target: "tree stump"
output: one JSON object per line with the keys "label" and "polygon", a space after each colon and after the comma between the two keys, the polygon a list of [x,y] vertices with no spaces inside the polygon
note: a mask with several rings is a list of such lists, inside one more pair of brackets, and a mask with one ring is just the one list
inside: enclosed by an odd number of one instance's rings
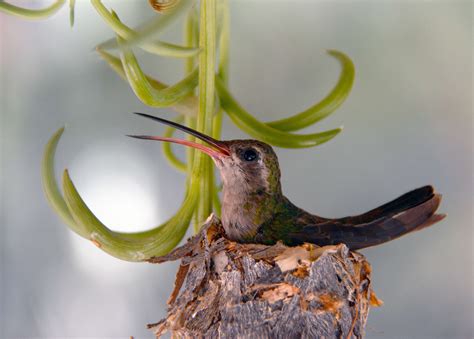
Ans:
{"label": "tree stump", "polygon": [[212,214],[199,233],[188,240],[186,244],[176,249],[166,256],[151,258],[150,262],[157,263],[181,259],[174,289],[168,301],[168,313],[166,318],[148,326],[159,337],[169,330],[173,337],[187,338],[363,338],[370,305],[382,304],[371,290],[370,279],[371,266],[361,254],[349,251],[345,245],[319,247],[310,244],[294,247],[287,247],[279,243],[273,246],[235,243],[227,239],[219,220]]}

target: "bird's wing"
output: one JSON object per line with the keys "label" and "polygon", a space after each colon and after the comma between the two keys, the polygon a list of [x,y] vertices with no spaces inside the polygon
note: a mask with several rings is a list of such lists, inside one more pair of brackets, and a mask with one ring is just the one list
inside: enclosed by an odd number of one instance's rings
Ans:
{"label": "bird's wing", "polygon": [[373,246],[392,240],[406,234],[429,226],[443,219],[445,215],[435,213],[441,201],[441,195],[434,193],[432,186],[426,186],[403,195],[397,199],[359,216],[332,219],[311,225],[305,225],[299,230],[289,234],[289,242],[293,244],[308,242],[323,246],[344,243],[352,250]]}

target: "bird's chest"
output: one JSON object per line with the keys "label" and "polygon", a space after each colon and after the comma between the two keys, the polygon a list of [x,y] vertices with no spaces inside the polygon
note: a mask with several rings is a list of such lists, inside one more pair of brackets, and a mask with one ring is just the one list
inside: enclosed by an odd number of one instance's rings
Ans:
{"label": "bird's chest", "polygon": [[222,208],[222,222],[228,238],[237,241],[251,241],[256,234],[261,224],[265,222],[272,209],[271,203],[263,197],[252,195],[233,194],[232,192],[224,192]]}

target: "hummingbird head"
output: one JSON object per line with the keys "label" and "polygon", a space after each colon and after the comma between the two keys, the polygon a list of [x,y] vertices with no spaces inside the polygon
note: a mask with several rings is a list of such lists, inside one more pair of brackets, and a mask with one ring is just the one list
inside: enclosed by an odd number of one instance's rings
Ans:
{"label": "hummingbird head", "polygon": [[136,114],[173,127],[191,135],[205,142],[208,146],[196,143],[186,140],[156,136],[136,135],[128,135],[131,137],[142,139],[162,141],[175,143],[195,148],[205,153],[211,157],[219,170],[224,186],[224,191],[229,188],[236,194],[245,194],[268,195],[281,194],[280,175],[278,160],[277,156],[271,146],[263,142],[251,139],[241,140],[229,140],[225,141],[217,140],[209,136],[177,123],[143,113],[136,113]]}
{"label": "hummingbird head", "polygon": [[236,191],[243,191],[252,194],[262,195],[263,194],[273,194],[281,192],[280,183],[280,172],[277,156],[271,146],[261,141],[248,139],[244,140],[235,140],[223,141],[229,151],[229,155],[214,158],[215,165],[219,169],[224,186],[229,187]]}

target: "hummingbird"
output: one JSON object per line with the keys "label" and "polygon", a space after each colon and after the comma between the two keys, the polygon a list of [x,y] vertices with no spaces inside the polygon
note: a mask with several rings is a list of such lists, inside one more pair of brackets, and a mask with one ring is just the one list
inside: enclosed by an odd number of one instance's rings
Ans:
{"label": "hummingbird", "polygon": [[271,146],[263,142],[251,139],[237,140],[218,140],[178,123],[143,113],[134,113],[144,117],[173,127],[199,139],[208,145],[178,139],[158,136],[138,135],[128,135],[134,138],[176,143],[197,149],[210,156],[219,170],[223,186],[222,191],[222,200],[221,221],[227,237],[235,242],[272,245],[280,241],[289,246],[311,243],[319,246],[344,244],[352,251],[385,243],[406,234],[421,230],[443,219],[445,215],[436,213],[441,201],[441,195],[435,192],[432,186],[425,186],[411,191],[381,206],[360,215],[337,218],[325,218],[309,213],[293,204],[282,192],[280,179],[281,175],[277,155]]}

